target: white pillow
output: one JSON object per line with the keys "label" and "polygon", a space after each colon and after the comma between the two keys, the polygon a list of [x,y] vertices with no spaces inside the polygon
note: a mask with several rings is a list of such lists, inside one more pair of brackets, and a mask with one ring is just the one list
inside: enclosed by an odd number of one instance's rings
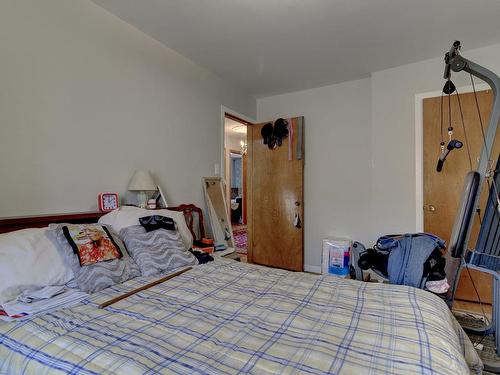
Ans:
{"label": "white pillow", "polygon": [[0,304],[10,301],[16,298],[25,290],[33,290],[52,285],[63,285],[73,279],[73,275],[72,270],[64,265],[63,260],[59,254],[55,245],[49,239],[46,234],[47,228],[32,228],[12,232],[4,234],[0,234]]}
{"label": "white pillow", "polygon": [[106,224],[111,226],[118,233],[124,228],[136,225],[140,225],[139,218],[147,216],[157,215],[172,218],[176,224],[177,229],[182,239],[184,246],[188,249],[192,247],[193,243],[193,237],[187,226],[184,216],[182,212],[173,211],[165,209],[153,210],[142,209],[142,208],[131,206],[123,206],[101,217],[98,222],[101,224]]}

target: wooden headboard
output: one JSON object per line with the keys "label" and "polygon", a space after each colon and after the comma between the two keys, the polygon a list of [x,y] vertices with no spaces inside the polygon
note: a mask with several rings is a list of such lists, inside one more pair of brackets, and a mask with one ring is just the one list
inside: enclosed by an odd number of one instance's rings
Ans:
{"label": "wooden headboard", "polygon": [[0,219],[0,233],[4,233],[27,228],[38,228],[45,227],[52,223],[67,223],[78,224],[93,223],[97,222],[99,218],[105,214],[101,212],[82,212],[80,213],[58,214],[54,214],[33,216],[13,217]]}

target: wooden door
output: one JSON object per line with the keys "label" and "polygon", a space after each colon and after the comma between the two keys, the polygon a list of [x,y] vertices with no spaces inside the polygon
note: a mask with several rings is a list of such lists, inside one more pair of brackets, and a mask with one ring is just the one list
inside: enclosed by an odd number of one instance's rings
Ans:
{"label": "wooden door", "polygon": [[[462,108],[467,138],[467,143],[462,124],[458,100],[454,94],[451,99],[451,114],[453,130],[453,138],[464,142],[464,146],[460,149],[451,152],[445,162],[442,172],[436,172],[436,166],[440,151],[440,141],[441,137],[440,118],[441,97],[423,99],[423,105],[424,135],[423,133],[424,155],[424,231],[435,234],[449,242],[453,225],[461,196],[465,176],[470,169],[467,147],[468,142],[471,155],[472,167],[475,171],[483,142],[481,128],[475,100],[474,93],[460,94],[460,101]],[[478,290],[482,302],[492,303],[492,284],[490,275],[470,270],[471,275]],[[463,271],[456,294],[457,299],[477,302],[478,298],[468,273]],[[490,90],[477,92],[482,121],[486,132],[492,103],[492,96]],[[443,129],[446,145],[449,141],[447,130],[449,121],[448,112],[448,98],[446,95],[443,99]],[[468,248],[474,248],[479,231],[479,221],[476,215]],[[484,208],[487,196],[487,189],[483,189],[483,193],[480,207]],[[492,155],[497,155],[500,148],[500,141],[497,136],[497,141]]]}
{"label": "wooden door", "polygon": [[[303,145],[298,143],[298,131],[299,121],[303,132],[303,118],[288,119],[289,125],[293,127],[293,136],[285,138],[281,147],[270,150],[263,142],[261,131],[264,124],[256,124],[248,128],[247,212],[248,226],[248,260],[253,263],[290,270],[303,271],[303,170],[304,166],[303,153]],[[294,218],[298,214],[302,222],[300,228],[294,226]],[[292,137],[292,157],[289,161],[289,144]]]}

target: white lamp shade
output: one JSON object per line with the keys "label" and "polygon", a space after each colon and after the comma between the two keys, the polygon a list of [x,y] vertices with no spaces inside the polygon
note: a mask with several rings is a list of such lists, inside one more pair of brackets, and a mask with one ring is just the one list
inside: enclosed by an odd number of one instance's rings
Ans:
{"label": "white lamp shade", "polygon": [[129,183],[128,188],[129,191],[157,191],[157,186],[154,181],[150,173],[146,170],[137,170],[134,174]]}

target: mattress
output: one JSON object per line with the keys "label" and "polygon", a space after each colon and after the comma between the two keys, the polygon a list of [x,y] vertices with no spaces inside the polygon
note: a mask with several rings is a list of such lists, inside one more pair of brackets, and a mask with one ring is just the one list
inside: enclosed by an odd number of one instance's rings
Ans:
{"label": "mattress", "polygon": [[218,260],[208,264],[196,266],[188,272],[122,300],[104,309],[97,308],[99,303],[150,282],[152,278],[137,278],[95,294],[76,306],[18,322],[0,323],[0,373],[5,374],[188,374],[296,374],[300,373],[319,374],[452,374],[481,373],[482,364],[471,343],[443,301],[430,293],[410,287],[361,282],[339,278],[278,270],[226,260]]}

